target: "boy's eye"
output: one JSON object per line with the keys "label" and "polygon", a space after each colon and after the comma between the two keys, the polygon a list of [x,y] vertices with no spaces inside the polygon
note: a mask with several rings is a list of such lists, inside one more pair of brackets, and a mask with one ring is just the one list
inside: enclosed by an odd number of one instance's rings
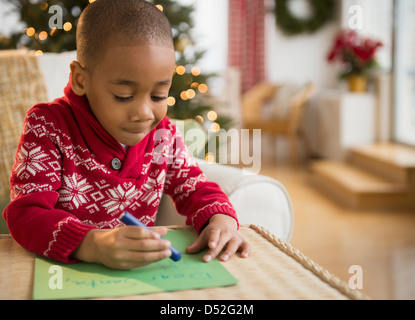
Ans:
{"label": "boy's eye", "polygon": [[114,96],[117,101],[122,102],[128,102],[132,100],[133,98],[133,96],[125,97],[123,97],[117,96],[116,95]]}
{"label": "boy's eye", "polygon": [[161,96],[153,96],[151,97],[153,101],[158,102],[163,101],[167,99],[167,97]]}
{"label": "boy's eye", "polygon": [[[131,96],[127,97],[122,97],[114,95],[115,99],[120,102],[130,102],[135,97]],[[164,96],[151,96],[151,99],[156,102],[164,101],[168,98]]]}

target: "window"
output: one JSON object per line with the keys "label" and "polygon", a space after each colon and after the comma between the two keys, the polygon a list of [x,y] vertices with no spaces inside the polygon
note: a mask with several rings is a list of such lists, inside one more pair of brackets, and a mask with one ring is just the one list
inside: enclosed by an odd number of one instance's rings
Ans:
{"label": "window", "polygon": [[382,71],[389,72],[392,68],[393,44],[393,14],[394,0],[342,0],[342,10],[343,14],[342,23],[342,28],[349,28],[351,27],[363,35],[375,39],[382,41],[384,45],[382,49],[378,52],[377,57]]}
{"label": "window", "polygon": [[394,90],[395,94],[394,101],[395,110],[394,125],[394,135],[396,141],[415,146],[415,1],[411,0],[395,0],[395,41],[394,64]]}
{"label": "window", "polygon": [[[394,141],[415,146],[415,0],[342,0],[342,10],[343,14],[342,25],[343,28],[350,27],[350,20],[351,14],[360,10],[362,20],[358,26],[357,31],[363,34],[380,40],[384,43],[384,47],[378,52],[378,60],[381,66],[382,72],[392,72],[393,101],[392,106],[393,120],[382,121],[382,125],[388,126],[386,132],[392,131],[392,138],[387,134]],[[360,9],[356,11],[351,7]],[[392,130],[388,128],[392,126]]]}

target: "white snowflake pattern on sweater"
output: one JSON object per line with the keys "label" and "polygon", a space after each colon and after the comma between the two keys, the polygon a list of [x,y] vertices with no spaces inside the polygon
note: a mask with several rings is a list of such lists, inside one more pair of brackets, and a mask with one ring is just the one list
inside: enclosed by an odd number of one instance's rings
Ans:
{"label": "white snowflake pattern on sweater", "polygon": [[123,183],[125,184],[119,185],[115,188],[109,189],[105,192],[107,196],[105,201],[103,201],[102,206],[106,209],[108,214],[118,214],[127,208],[131,203],[135,197],[140,192],[136,188],[136,186],[131,183]]}
{"label": "white snowflake pattern on sweater", "polygon": [[62,186],[59,191],[59,201],[62,202],[62,206],[67,208],[70,210],[74,210],[73,206],[77,209],[82,205],[89,203],[89,197],[86,195],[94,188],[87,181],[87,179],[81,175],[76,173],[71,174],[73,175],[63,177],[63,182]]}
{"label": "white snowflake pattern on sweater", "polygon": [[28,179],[32,176],[35,176],[38,172],[42,171],[46,171],[49,167],[44,163],[50,159],[49,155],[43,151],[41,146],[38,146],[34,143],[27,143],[23,144],[17,154],[15,165],[15,170],[17,176],[23,179]]}

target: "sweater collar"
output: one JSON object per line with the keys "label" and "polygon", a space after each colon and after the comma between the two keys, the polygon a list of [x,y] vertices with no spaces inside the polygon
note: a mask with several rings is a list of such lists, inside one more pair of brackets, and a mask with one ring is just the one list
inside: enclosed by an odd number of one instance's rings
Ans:
{"label": "sweater collar", "polygon": [[[105,130],[93,114],[86,96],[79,96],[75,94],[71,87],[71,80],[64,90],[66,102],[70,105],[79,127],[80,132],[84,138],[89,149],[100,162],[106,165],[109,170],[115,174],[126,176],[136,176],[137,172],[142,170],[140,168],[142,165],[145,152],[151,149],[153,132],[146,136],[141,142],[134,146],[128,148],[127,150]],[[111,163],[115,159],[119,159],[122,164],[121,170],[114,170]]]}
{"label": "sweater collar", "polygon": [[80,126],[81,131],[89,130],[87,132],[83,132],[85,137],[93,135],[99,140],[109,147],[122,153],[123,148],[102,126],[96,118],[93,113],[90,107],[89,102],[86,96],[87,95],[81,96],[76,95],[71,87],[71,80],[69,82],[64,90],[65,96],[69,104],[70,104]]}

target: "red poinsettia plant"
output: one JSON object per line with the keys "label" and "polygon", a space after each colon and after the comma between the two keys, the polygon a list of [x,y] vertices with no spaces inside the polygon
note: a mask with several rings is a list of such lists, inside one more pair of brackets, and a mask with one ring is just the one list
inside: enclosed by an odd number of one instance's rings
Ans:
{"label": "red poinsettia plant", "polygon": [[353,30],[347,29],[348,30],[343,30],[336,36],[334,44],[328,56],[328,61],[333,62],[337,60],[343,63],[344,71],[341,75],[341,78],[345,78],[351,75],[361,76],[365,76],[373,69],[379,67],[376,57],[376,51],[384,45],[379,41],[363,37]]}

